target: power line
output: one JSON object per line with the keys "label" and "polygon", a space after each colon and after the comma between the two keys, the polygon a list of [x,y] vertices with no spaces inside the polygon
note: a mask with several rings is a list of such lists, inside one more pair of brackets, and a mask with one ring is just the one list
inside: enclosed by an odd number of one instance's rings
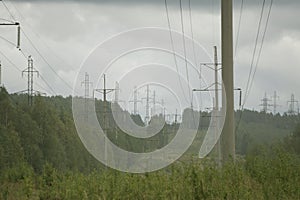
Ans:
{"label": "power line", "polygon": [[[11,65],[12,66],[18,71],[21,72],[23,71],[15,64],[1,51],[0,50],[0,53]],[[43,81],[44,81],[48,88],[52,91],[55,96],[56,94],[56,93],[52,87],[50,85],[44,78],[40,73],[39,75]],[[41,87],[38,83],[37,85]],[[42,89],[44,89],[43,87]]]}
{"label": "power line", "polygon": [[[173,39],[171,25],[170,21],[169,12],[167,1],[167,0],[164,1],[165,5],[165,8],[167,20],[169,32],[171,44],[172,49],[173,53],[174,60],[176,69],[177,72],[180,85],[182,91],[184,91],[179,72],[178,62],[176,57],[174,41]],[[185,101],[186,100],[188,103],[188,100],[184,94]]]}
{"label": "power line", "polygon": [[[6,4],[5,5],[4,1],[0,0],[1,1],[5,8],[8,12],[11,17],[14,21],[8,20],[1,18],[3,20],[7,22],[10,22],[8,23],[0,23],[0,25],[2,25],[9,26],[7,25],[13,26],[17,26],[17,45],[16,45],[19,50],[20,48],[20,23],[16,21],[13,15],[10,11]],[[0,37],[4,40],[11,44],[13,44],[14,47],[15,45],[15,44],[3,37]]]}
{"label": "power line", "polygon": [[255,57],[258,43],[261,27],[263,15],[264,12],[265,0],[263,0],[263,1],[260,17],[259,21],[258,28],[256,36],[254,48],[251,61],[249,75],[247,80],[247,84],[246,87],[244,101],[243,106],[244,108],[244,105],[247,99],[248,93],[249,88],[250,84],[251,75],[253,70]]}
{"label": "power line", "polygon": [[[183,41],[184,55],[185,65],[186,71],[186,75],[188,84],[189,92],[189,96],[190,100],[192,100],[191,95],[190,83],[188,69],[187,63],[186,46],[185,37],[184,26],[183,15],[182,0],[179,1],[180,5],[180,13],[181,23],[182,37]],[[192,102],[191,103],[192,105]]]}
{"label": "power line", "polygon": [[14,23],[14,21],[5,19],[6,18],[0,18],[0,20],[12,23]]}
{"label": "power line", "polygon": [[38,54],[51,70],[62,82],[64,82],[67,87],[73,91],[73,87],[66,82],[54,69],[45,58],[36,47],[31,40],[24,31],[25,30],[21,29],[22,32],[29,42],[34,49]]}
{"label": "power line", "polygon": [[261,55],[264,42],[267,29],[269,21],[271,11],[273,3],[273,0],[271,0],[271,2],[269,8],[266,22],[264,30],[262,37],[261,44],[258,55],[255,66],[254,71],[250,85],[249,91],[248,96],[250,92],[253,84],[254,79],[258,66]]}
{"label": "power line", "polygon": [[196,67],[198,63],[199,62],[197,62],[195,49],[194,38],[193,28],[192,13],[191,4],[191,0],[188,1],[189,13],[190,22],[191,34],[192,42],[193,54]]}
{"label": "power line", "polygon": [[23,56],[24,58],[28,58],[27,57],[22,49],[19,49],[19,50]]}
{"label": "power line", "polygon": [[[0,52],[7,61],[15,68],[19,71],[22,72],[22,70],[15,65],[4,53],[0,51]],[[43,77],[43,76],[40,75],[40,76],[44,82],[50,89],[53,93],[54,94],[56,95],[55,91],[53,89],[50,85]],[[3,4],[6,9],[13,20],[15,20],[15,18],[7,6],[4,2],[3,0],[2,2]],[[12,45],[14,46],[16,45],[12,42],[1,36],[0,37],[1,38]],[[27,58],[24,52],[19,48],[20,51],[25,58]],[[0,18],[5,21],[7,21],[13,23],[13,21]],[[42,86],[37,83],[36,83],[39,87],[45,90],[46,89],[42,87]],[[28,37],[27,39],[29,39]],[[25,36],[25,33],[24,34]]]}
{"label": "power line", "polygon": [[[260,32],[260,28],[264,10],[265,2],[265,0],[263,2],[263,3],[260,17],[257,34],[255,44],[255,46],[251,63],[251,66],[247,83],[247,86],[244,98],[244,101],[241,107],[241,113],[236,127],[236,131],[235,131],[236,133],[238,129],[240,124],[244,109],[245,104],[247,100],[249,94],[251,90],[253,82],[257,69],[259,61],[261,54],[264,41],[268,25],[271,11],[273,3],[273,0],[271,0],[268,13],[264,31],[263,34],[258,56],[256,62],[255,69],[252,78],[252,79],[250,82],[251,73],[253,67],[254,59],[256,54],[256,50],[258,42],[258,37]],[[250,83],[250,88],[248,88],[249,84]]]}
{"label": "power line", "polygon": [[22,70],[13,63],[0,49],[0,54],[11,64],[14,68],[20,72],[22,72]]}
{"label": "power line", "polygon": [[10,44],[14,46],[15,46],[15,44],[9,40],[4,37],[0,35],[0,38]]}
{"label": "power line", "polygon": [[236,36],[235,51],[235,58],[237,54],[238,44],[240,32],[241,22],[243,11],[244,0],[241,0],[241,5],[240,7],[239,18],[237,32]]}
{"label": "power line", "polygon": [[243,103],[241,107],[241,113],[235,129],[235,135],[239,127],[243,114],[245,104],[247,99],[248,93],[248,89],[252,72],[254,60],[256,52],[257,45],[258,43],[258,39],[260,31],[261,23],[263,15],[264,10],[265,0],[264,0],[262,6],[260,18],[258,28],[255,42],[254,49],[251,62],[249,74],[247,81],[246,89],[245,92],[244,99]]}
{"label": "power line", "polygon": [[[73,91],[73,87],[66,82],[54,69],[41,53],[33,43],[31,39],[28,36],[23,29],[22,27],[21,30],[21,31],[29,42],[34,49],[38,54],[51,70],[62,82],[64,82],[67,87],[71,89],[71,91]],[[4,2],[3,0],[2,2],[3,4],[10,15],[13,19],[14,21],[15,19],[15,18],[12,13],[11,13],[9,9]],[[25,56],[23,52],[22,52],[24,56]]]}
{"label": "power line", "polygon": [[49,47],[49,46],[42,38],[38,33],[34,31],[34,29],[30,24],[26,22],[26,18],[24,16],[15,5],[13,2],[14,1],[10,1],[11,4],[15,9],[19,15],[23,20],[22,23],[24,22],[31,30],[33,34],[34,33],[37,38],[42,42],[45,47],[47,47],[48,50],[51,51],[51,52],[54,56],[60,60],[65,64],[71,67],[73,67],[61,57],[52,50],[53,49]]}
{"label": "power line", "polygon": [[54,94],[56,96],[57,95],[55,91],[54,90],[50,85],[44,78],[40,73],[40,77],[47,86],[53,93],[51,94]]}
{"label": "power line", "polygon": [[[50,94],[51,92],[49,92],[49,90],[44,87],[37,82],[34,84],[39,87],[38,88],[42,90],[45,91],[45,92],[37,92],[37,94],[44,94],[44,95],[47,95],[47,93],[49,93]],[[46,93],[46,92],[48,92]]]}
{"label": "power line", "polygon": [[5,3],[4,0],[1,0],[3,5],[4,5],[5,9],[6,9],[13,20],[15,21],[15,19],[13,15]]}

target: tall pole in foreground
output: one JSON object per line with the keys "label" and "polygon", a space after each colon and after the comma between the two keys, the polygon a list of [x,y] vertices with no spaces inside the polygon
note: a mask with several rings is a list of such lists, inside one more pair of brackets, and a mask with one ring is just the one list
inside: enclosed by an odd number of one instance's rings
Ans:
{"label": "tall pole in foreground", "polygon": [[233,33],[232,28],[233,30],[232,21],[232,0],[221,0],[221,19],[222,41],[222,77],[226,93],[226,98],[223,90],[223,94],[222,109],[226,108],[225,124],[224,125],[221,137],[222,143],[222,156],[223,162],[227,162],[230,158],[235,159],[235,146],[234,123],[234,103],[233,90],[234,92],[233,83]]}
{"label": "tall pole in foreground", "polygon": [[2,70],[1,66],[2,68],[1,64],[1,60],[0,63],[0,88],[2,85],[2,78],[1,80],[2,76]]}

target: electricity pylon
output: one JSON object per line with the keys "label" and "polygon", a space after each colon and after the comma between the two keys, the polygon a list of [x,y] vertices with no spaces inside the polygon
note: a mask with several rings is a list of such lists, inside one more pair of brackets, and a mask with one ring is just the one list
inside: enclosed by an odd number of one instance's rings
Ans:
{"label": "electricity pylon", "polygon": [[82,83],[80,84],[84,86],[84,90],[85,106],[85,119],[87,122],[88,118],[88,100],[90,97],[90,85],[92,85],[92,82],[89,81],[89,75],[86,71],[85,76],[85,77],[84,81],[80,82]]}
{"label": "electricity pylon", "polygon": [[103,116],[104,128],[103,128],[105,133],[105,131],[107,131],[108,124],[107,119],[107,115],[106,117],[107,111],[107,94],[108,94],[116,90],[114,89],[107,89],[106,86],[106,76],[104,73],[103,78],[103,89],[94,89],[94,92],[98,92],[103,94]]}
{"label": "electricity pylon", "polygon": [[[221,85],[218,80],[218,71],[222,69],[222,67],[218,67],[222,64],[220,63],[218,63],[218,57],[217,50],[217,46],[214,46],[214,63],[204,63],[200,64],[200,67],[203,66],[213,70],[214,72],[214,83],[207,87],[203,89],[193,89],[193,91],[207,92],[208,91],[214,91],[215,94],[213,100],[213,109],[215,112],[219,112],[219,85]],[[218,139],[216,146],[218,157],[218,165],[221,166],[221,146],[220,139]],[[217,135],[218,128],[219,126],[218,119],[214,119],[213,123],[215,128],[215,132]],[[214,86],[214,87],[212,90],[211,88]]]}
{"label": "electricity pylon", "polygon": [[138,115],[138,103],[142,103],[142,101],[140,100],[138,100],[138,91],[136,86],[134,86],[134,93],[133,97],[134,99],[128,102],[133,103],[134,107],[133,112],[134,115]]}
{"label": "electricity pylon", "polygon": [[[107,75],[103,74],[103,89],[94,89],[94,92],[98,92],[103,94],[103,128],[102,126],[104,134],[108,135],[108,128],[107,111],[107,94],[112,92],[116,90],[114,89],[107,89],[106,86],[106,76]],[[107,164],[107,144],[106,139],[104,136],[105,152],[105,161]],[[95,96],[94,94],[93,96]]]}
{"label": "electricity pylon", "polygon": [[291,115],[299,115],[299,104],[297,100],[295,100],[295,97],[293,93],[291,96],[291,100],[287,101],[288,105],[289,103],[289,107],[288,114]]}
{"label": "electricity pylon", "polygon": [[263,108],[262,109],[261,111],[265,113],[267,113],[269,111],[269,107],[273,105],[268,103],[271,101],[269,98],[268,99],[266,92],[264,98],[261,99],[262,103],[262,104],[259,105]]}
{"label": "electricity pylon", "polygon": [[[38,91],[34,90],[34,75],[36,72],[37,76],[39,76],[39,72],[38,71],[34,69],[33,64],[33,60],[31,56],[28,56],[28,67],[24,70],[22,72],[22,77],[26,72],[28,76],[27,77],[28,85],[27,87],[28,103],[29,106],[32,106],[33,102],[33,97],[34,93],[38,93]],[[26,90],[22,91],[20,92],[25,92]]]}
{"label": "electricity pylon", "polygon": [[85,91],[84,95],[85,99],[88,99],[90,96],[90,92],[89,88],[90,90],[90,85],[92,85],[92,82],[89,81],[89,75],[86,71],[85,76],[85,77],[84,81],[81,82],[81,85],[84,85],[84,91]]}
{"label": "electricity pylon", "polygon": [[148,125],[150,121],[150,101],[152,98],[150,96],[150,87],[148,84],[146,87],[146,97],[141,99],[145,99],[146,101],[146,107],[145,120],[145,124]]}
{"label": "electricity pylon", "polygon": [[276,91],[274,91],[274,94],[272,98],[273,98],[273,106],[272,104],[273,108],[273,114],[276,115],[277,113],[277,107],[280,105],[278,104],[277,103],[278,98],[279,100],[279,96],[278,96]]}

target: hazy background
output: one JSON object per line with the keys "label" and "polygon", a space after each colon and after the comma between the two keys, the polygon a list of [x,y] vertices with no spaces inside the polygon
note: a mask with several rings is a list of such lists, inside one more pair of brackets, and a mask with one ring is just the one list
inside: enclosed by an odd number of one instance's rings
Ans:
{"label": "hazy background", "polygon": [[[20,22],[23,30],[34,45],[60,77],[71,86],[73,85],[80,66],[84,60],[97,45],[113,35],[126,30],[141,27],[157,27],[168,28],[165,8],[163,0],[148,1],[144,0],[84,1],[48,1],[37,0],[33,1],[4,1],[16,20]],[[290,98],[291,93],[295,94],[296,99],[300,98],[298,77],[300,72],[299,64],[300,60],[300,27],[299,14],[300,2],[296,0],[274,1],[271,15],[260,61],[249,98],[244,108],[260,110],[259,104],[266,91],[270,98],[275,89],[280,97],[278,102],[281,106],[277,109],[281,112],[288,111],[287,102]],[[237,50],[235,54],[235,87],[240,87],[245,91],[253,50],[262,2],[257,0],[246,0],[244,6]],[[191,0],[193,29],[194,39],[206,49],[210,57],[213,57],[213,45],[220,47],[220,1],[212,0],[201,1]],[[21,47],[26,56],[33,55],[35,66],[57,94],[64,95],[72,94],[71,89],[59,78],[52,71],[32,46],[26,37],[22,34]],[[3,83],[10,92],[15,92],[26,89],[27,81],[1,54]],[[8,57],[22,70],[27,67],[27,60],[14,46],[0,38],[0,50]],[[172,29],[181,32],[179,1],[172,1],[168,1]],[[0,36],[12,42],[16,42],[16,29],[12,27],[0,27]],[[188,6],[188,1],[183,1],[183,15],[186,35],[191,36]],[[235,35],[240,10],[241,0],[236,0],[234,4],[234,17]],[[50,95],[54,95],[53,91],[39,79],[36,79],[39,84],[34,87]],[[0,4],[0,18],[13,20],[1,2]],[[238,108],[238,94],[235,93],[236,108]],[[114,81],[108,82],[108,87],[114,87]],[[270,1],[266,1],[266,14]],[[184,64],[179,66],[184,72]]]}

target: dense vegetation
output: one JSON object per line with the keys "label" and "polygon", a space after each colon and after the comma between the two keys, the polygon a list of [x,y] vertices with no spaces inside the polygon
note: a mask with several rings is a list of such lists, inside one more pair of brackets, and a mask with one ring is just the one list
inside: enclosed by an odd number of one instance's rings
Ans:
{"label": "dense vegetation", "polygon": [[[71,97],[35,97],[33,106],[28,108],[26,95],[9,95],[4,88],[1,88],[0,95],[0,199],[300,199],[300,129],[298,116],[275,115],[250,111],[244,112],[237,134],[237,145],[238,158],[236,163],[225,165],[221,169],[216,166],[212,155],[204,160],[199,160],[192,156],[192,152],[199,150],[200,138],[194,144],[183,158],[184,162],[179,161],[165,169],[152,173],[140,175],[126,174],[105,168],[86,151],[77,135],[72,117],[71,104]],[[123,147],[135,151],[148,151],[141,148],[145,145],[143,140],[129,140],[128,136],[121,134],[120,130],[114,129],[111,140]],[[162,146],[170,140],[178,125],[171,124],[165,126],[161,134],[157,136],[155,145]],[[203,132],[207,127],[209,120],[203,120],[199,129],[199,133]],[[142,123],[140,116],[132,116],[137,123]],[[149,151],[155,144],[146,144]],[[236,116],[238,120],[241,113],[237,111]],[[103,102],[98,101],[100,109]],[[118,140],[115,139],[114,134],[118,134]],[[209,113],[202,113],[202,115],[209,115]]]}

